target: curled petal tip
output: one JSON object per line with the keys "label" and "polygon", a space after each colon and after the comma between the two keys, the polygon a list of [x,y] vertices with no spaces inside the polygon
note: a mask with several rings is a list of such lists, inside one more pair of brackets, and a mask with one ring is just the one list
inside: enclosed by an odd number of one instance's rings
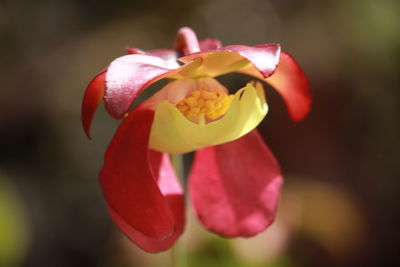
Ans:
{"label": "curled petal tip", "polygon": [[87,137],[91,140],[90,128],[93,117],[98,106],[104,96],[105,86],[105,77],[107,70],[106,70],[95,76],[89,84],[86,90],[83,100],[81,113],[81,117],[82,125]]}
{"label": "curled petal tip", "polygon": [[177,36],[196,36],[196,34],[193,29],[187,26],[183,26],[185,27],[181,27],[177,32]]}
{"label": "curled petal tip", "polygon": [[187,27],[183,27],[179,29],[175,40],[174,47],[179,51],[186,55],[190,54],[201,51],[200,50],[199,42],[195,33],[191,28]]}

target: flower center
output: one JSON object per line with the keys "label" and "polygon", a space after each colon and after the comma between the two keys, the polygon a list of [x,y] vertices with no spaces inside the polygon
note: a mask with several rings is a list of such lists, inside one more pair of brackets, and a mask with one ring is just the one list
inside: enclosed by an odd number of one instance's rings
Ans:
{"label": "flower center", "polygon": [[230,106],[233,96],[228,94],[221,90],[216,91],[206,90],[195,90],[189,95],[179,102],[176,106],[185,117],[193,122],[200,124],[205,124],[209,122],[213,121],[225,114]]}

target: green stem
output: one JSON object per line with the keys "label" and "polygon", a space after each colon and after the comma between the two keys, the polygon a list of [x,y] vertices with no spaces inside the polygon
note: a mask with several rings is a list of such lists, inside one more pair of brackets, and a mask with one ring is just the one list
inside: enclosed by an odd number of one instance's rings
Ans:
{"label": "green stem", "polygon": [[171,156],[172,164],[175,170],[176,174],[178,178],[182,184],[184,183],[184,179],[183,164],[183,155],[181,154],[172,154]]}
{"label": "green stem", "polygon": [[178,251],[177,246],[175,243],[171,250],[171,267],[179,267],[180,265],[179,255]]}
{"label": "green stem", "polygon": [[[172,247],[171,252],[171,266],[174,267],[182,267],[186,266],[184,256],[182,252],[182,246],[180,246],[179,242],[176,242],[174,246]],[[182,186],[184,186],[184,182],[183,155],[181,154],[172,154],[171,157],[172,164],[175,170],[177,177],[181,183]]]}

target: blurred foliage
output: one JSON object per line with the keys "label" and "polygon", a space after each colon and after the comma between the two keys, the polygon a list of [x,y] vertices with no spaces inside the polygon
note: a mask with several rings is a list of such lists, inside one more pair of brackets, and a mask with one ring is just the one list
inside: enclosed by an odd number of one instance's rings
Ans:
{"label": "blurred foliage", "polygon": [[[266,85],[266,93],[270,111],[259,129],[280,162],[287,180],[277,221],[264,233],[252,239],[223,240],[209,235],[204,230],[192,231],[190,222],[179,246],[187,255],[185,262],[191,266],[287,266],[291,267],[350,266],[399,266],[398,247],[400,240],[398,229],[400,215],[398,206],[400,190],[398,152],[400,148],[399,100],[400,37],[398,33],[400,1],[394,0],[204,0],[95,1],[59,0],[5,0],[0,2],[0,84],[0,168],[8,175],[0,177],[0,258],[21,266],[66,266],[83,267],[170,266],[170,252],[153,255],[143,253],[118,234],[109,217],[97,183],[97,177],[104,151],[119,122],[109,118],[101,106],[93,124],[93,141],[86,140],[80,125],[80,105],[86,83],[114,58],[125,53],[124,48],[128,45],[144,49],[170,47],[177,29],[185,24],[195,29],[200,38],[219,38],[225,44],[255,44],[267,42],[281,43],[284,50],[294,55],[308,76],[313,90],[313,103],[311,115],[300,124],[289,121],[282,99]],[[221,79],[228,88],[240,88],[247,80],[238,74]]]}
{"label": "blurred foliage", "polygon": [[22,260],[26,253],[29,237],[25,211],[19,198],[11,183],[4,174],[0,172],[0,266],[9,267],[18,266],[21,264]]}
{"label": "blurred foliage", "polygon": [[201,249],[187,255],[187,267],[202,267],[206,266],[215,267],[278,267],[292,267],[297,266],[292,264],[290,259],[284,256],[275,258],[273,260],[254,263],[244,262],[237,258],[232,250],[230,245],[230,241],[225,239],[219,238],[213,238]]}

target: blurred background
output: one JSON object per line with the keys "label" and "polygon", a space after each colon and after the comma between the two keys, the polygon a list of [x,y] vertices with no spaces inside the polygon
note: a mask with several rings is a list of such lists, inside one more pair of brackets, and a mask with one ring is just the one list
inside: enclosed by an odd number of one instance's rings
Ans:
{"label": "blurred background", "polygon": [[[199,38],[218,38],[225,44],[255,44],[277,42],[297,59],[310,80],[313,98],[312,113],[303,121],[297,124],[290,121],[282,100],[274,90],[265,86],[270,113],[258,128],[281,164],[286,179],[277,220],[266,232],[251,239],[224,240],[203,230],[189,211],[187,230],[178,245],[180,266],[298,267],[331,266],[399,266],[399,204],[400,198],[399,152],[400,49],[399,18],[400,2],[395,0],[324,0],[184,0],[111,1],[43,0],[34,1],[2,0],[0,6],[0,261],[0,267],[95,266],[104,267],[153,266],[172,266],[170,252],[151,255],[142,252],[128,242],[116,229],[109,217],[97,183],[97,176],[102,164],[103,153],[119,122],[108,117],[101,105],[93,124],[93,141],[86,139],[80,124],[80,107],[85,88],[91,78],[109,64],[114,58],[125,54],[124,48],[129,45],[144,49],[171,47],[177,28],[190,25],[197,33]],[[221,78],[228,87],[238,89],[249,79],[240,75],[229,75]]]}

